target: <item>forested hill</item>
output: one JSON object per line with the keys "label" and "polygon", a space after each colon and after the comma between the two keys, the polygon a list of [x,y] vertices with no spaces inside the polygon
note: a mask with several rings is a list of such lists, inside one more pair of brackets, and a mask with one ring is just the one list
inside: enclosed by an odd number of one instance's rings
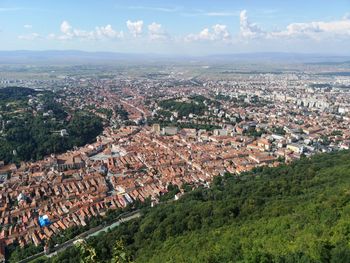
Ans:
{"label": "forested hill", "polygon": [[[308,159],[304,158],[289,165],[285,165],[275,168],[265,168],[238,179],[230,176],[217,177],[210,189],[198,189],[186,195],[177,202],[165,204],[146,210],[142,218],[132,222],[126,223],[110,232],[89,239],[88,243],[97,253],[96,262],[110,262],[117,241],[123,240],[126,249],[134,262],[335,262],[350,262],[350,151],[344,151],[335,153],[318,155]],[[45,262],[77,262],[82,257],[77,248],[72,248]]]}
{"label": "forested hill", "polygon": [[[15,163],[19,164],[22,161],[31,161],[40,160],[52,153],[62,153],[75,147],[73,146],[81,146],[94,141],[96,137],[103,131],[103,125],[102,120],[94,114],[86,111],[79,111],[65,107],[63,103],[59,102],[61,98],[59,94],[47,90],[39,92],[30,88],[18,87],[7,87],[5,88],[0,88],[0,161],[7,163]],[[63,129],[67,131],[67,136],[61,136],[59,132]]]}

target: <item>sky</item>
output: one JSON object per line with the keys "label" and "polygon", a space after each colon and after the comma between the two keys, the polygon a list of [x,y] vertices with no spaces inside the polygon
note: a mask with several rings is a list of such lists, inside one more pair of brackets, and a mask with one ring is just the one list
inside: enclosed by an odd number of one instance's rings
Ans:
{"label": "sky", "polygon": [[200,55],[257,52],[288,52],[350,55],[350,0],[295,0],[291,1],[281,0],[210,0],[161,0],[128,0],[122,1],[110,0],[0,0],[0,50],[66,50],[107,51],[127,53],[156,53],[163,54]]}

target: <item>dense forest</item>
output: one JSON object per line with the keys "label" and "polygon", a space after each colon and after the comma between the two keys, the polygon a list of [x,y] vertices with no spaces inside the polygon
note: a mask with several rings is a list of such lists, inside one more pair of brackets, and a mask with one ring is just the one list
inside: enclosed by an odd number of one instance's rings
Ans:
{"label": "dense forest", "polygon": [[[1,126],[0,147],[0,159],[7,163],[12,162],[18,163],[22,161],[38,160],[52,153],[61,153],[76,146],[80,146],[95,140],[96,136],[101,133],[103,128],[101,119],[92,113],[77,111],[67,113],[63,106],[55,100],[57,95],[48,91],[42,92],[40,96],[36,96],[35,99],[40,106],[40,110],[28,103],[28,95],[37,95],[37,92],[31,89],[15,87],[0,89],[0,122]],[[60,131],[64,129],[67,131],[67,135],[62,137]]]}
{"label": "dense forest", "polygon": [[[76,146],[80,146],[93,141],[102,130],[102,126],[101,122],[96,116],[88,114],[78,113],[73,116],[72,120],[65,125],[60,124],[55,121],[46,120],[46,122],[42,116],[30,117],[23,119],[13,120],[6,131],[6,136],[0,139],[0,160],[4,160],[6,162],[16,162],[34,160],[38,160],[51,153],[61,153]],[[63,137],[59,135],[59,130],[63,128],[67,130],[69,136]]]}
{"label": "dense forest", "polygon": [[0,102],[4,102],[16,100],[26,99],[28,96],[29,95],[35,95],[37,92],[34,90],[29,88],[21,87],[6,87],[0,89]]}
{"label": "dense forest", "polygon": [[[72,247],[54,257],[48,259],[42,258],[35,262],[138,262],[282,262],[350,262],[350,151],[317,155],[309,159],[305,157],[289,165],[282,165],[276,168],[260,168],[238,177],[227,174],[223,177],[216,177],[210,188],[199,188],[183,196],[179,201],[161,204],[154,208],[144,208],[142,218],[124,224],[110,231],[91,238],[81,246]],[[119,258],[116,251],[120,251],[124,259]],[[93,261],[87,259],[93,257]]]}

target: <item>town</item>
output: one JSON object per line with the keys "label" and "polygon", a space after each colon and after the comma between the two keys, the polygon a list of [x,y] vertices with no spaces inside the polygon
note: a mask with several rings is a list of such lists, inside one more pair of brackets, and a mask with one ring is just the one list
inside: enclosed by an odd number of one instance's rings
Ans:
{"label": "town", "polygon": [[[106,215],[110,210],[122,209],[135,202],[150,200],[151,207],[157,205],[167,193],[171,193],[170,199],[178,200],[186,191],[199,187],[209,187],[215,177],[229,175],[239,176],[266,166],[273,167],[322,152],[330,152],[350,148],[350,76],[338,74],[314,75],[315,71],[257,72],[236,72],[224,71],[219,74],[210,73],[211,69],[205,66],[200,69],[201,74],[194,75],[180,67],[174,67],[153,73],[137,75],[109,71],[102,76],[90,75],[74,76],[58,74],[54,80],[34,79],[17,81],[7,76],[0,79],[1,86],[21,86],[35,89],[39,93],[49,89],[54,90],[55,101],[68,111],[74,109],[86,111],[103,119],[103,130],[93,142],[74,148],[62,153],[52,153],[39,160],[23,161],[17,164],[0,160],[0,240],[2,247],[18,244],[24,246],[32,243],[38,246],[43,244],[66,229],[76,226],[85,226],[90,218]],[[53,113],[40,106],[38,97],[28,95],[26,110],[50,118]],[[0,111],[0,135],[5,136],[10,120]],[[69,139],[70,130],[62,126],[56,136]],[[50,224],[41,224],[39,219],[46,217]]]}

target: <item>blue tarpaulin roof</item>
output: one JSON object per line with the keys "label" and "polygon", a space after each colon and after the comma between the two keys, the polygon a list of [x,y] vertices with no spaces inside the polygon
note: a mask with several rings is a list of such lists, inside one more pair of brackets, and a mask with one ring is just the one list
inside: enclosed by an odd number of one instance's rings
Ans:
{"label": "blue tarpaulin roof", "polygon": [[51,223],[47,215],[42,215],[44,216],[40,216],[39,219],[39,224],[42,228],[43,227],[50,225]]}

